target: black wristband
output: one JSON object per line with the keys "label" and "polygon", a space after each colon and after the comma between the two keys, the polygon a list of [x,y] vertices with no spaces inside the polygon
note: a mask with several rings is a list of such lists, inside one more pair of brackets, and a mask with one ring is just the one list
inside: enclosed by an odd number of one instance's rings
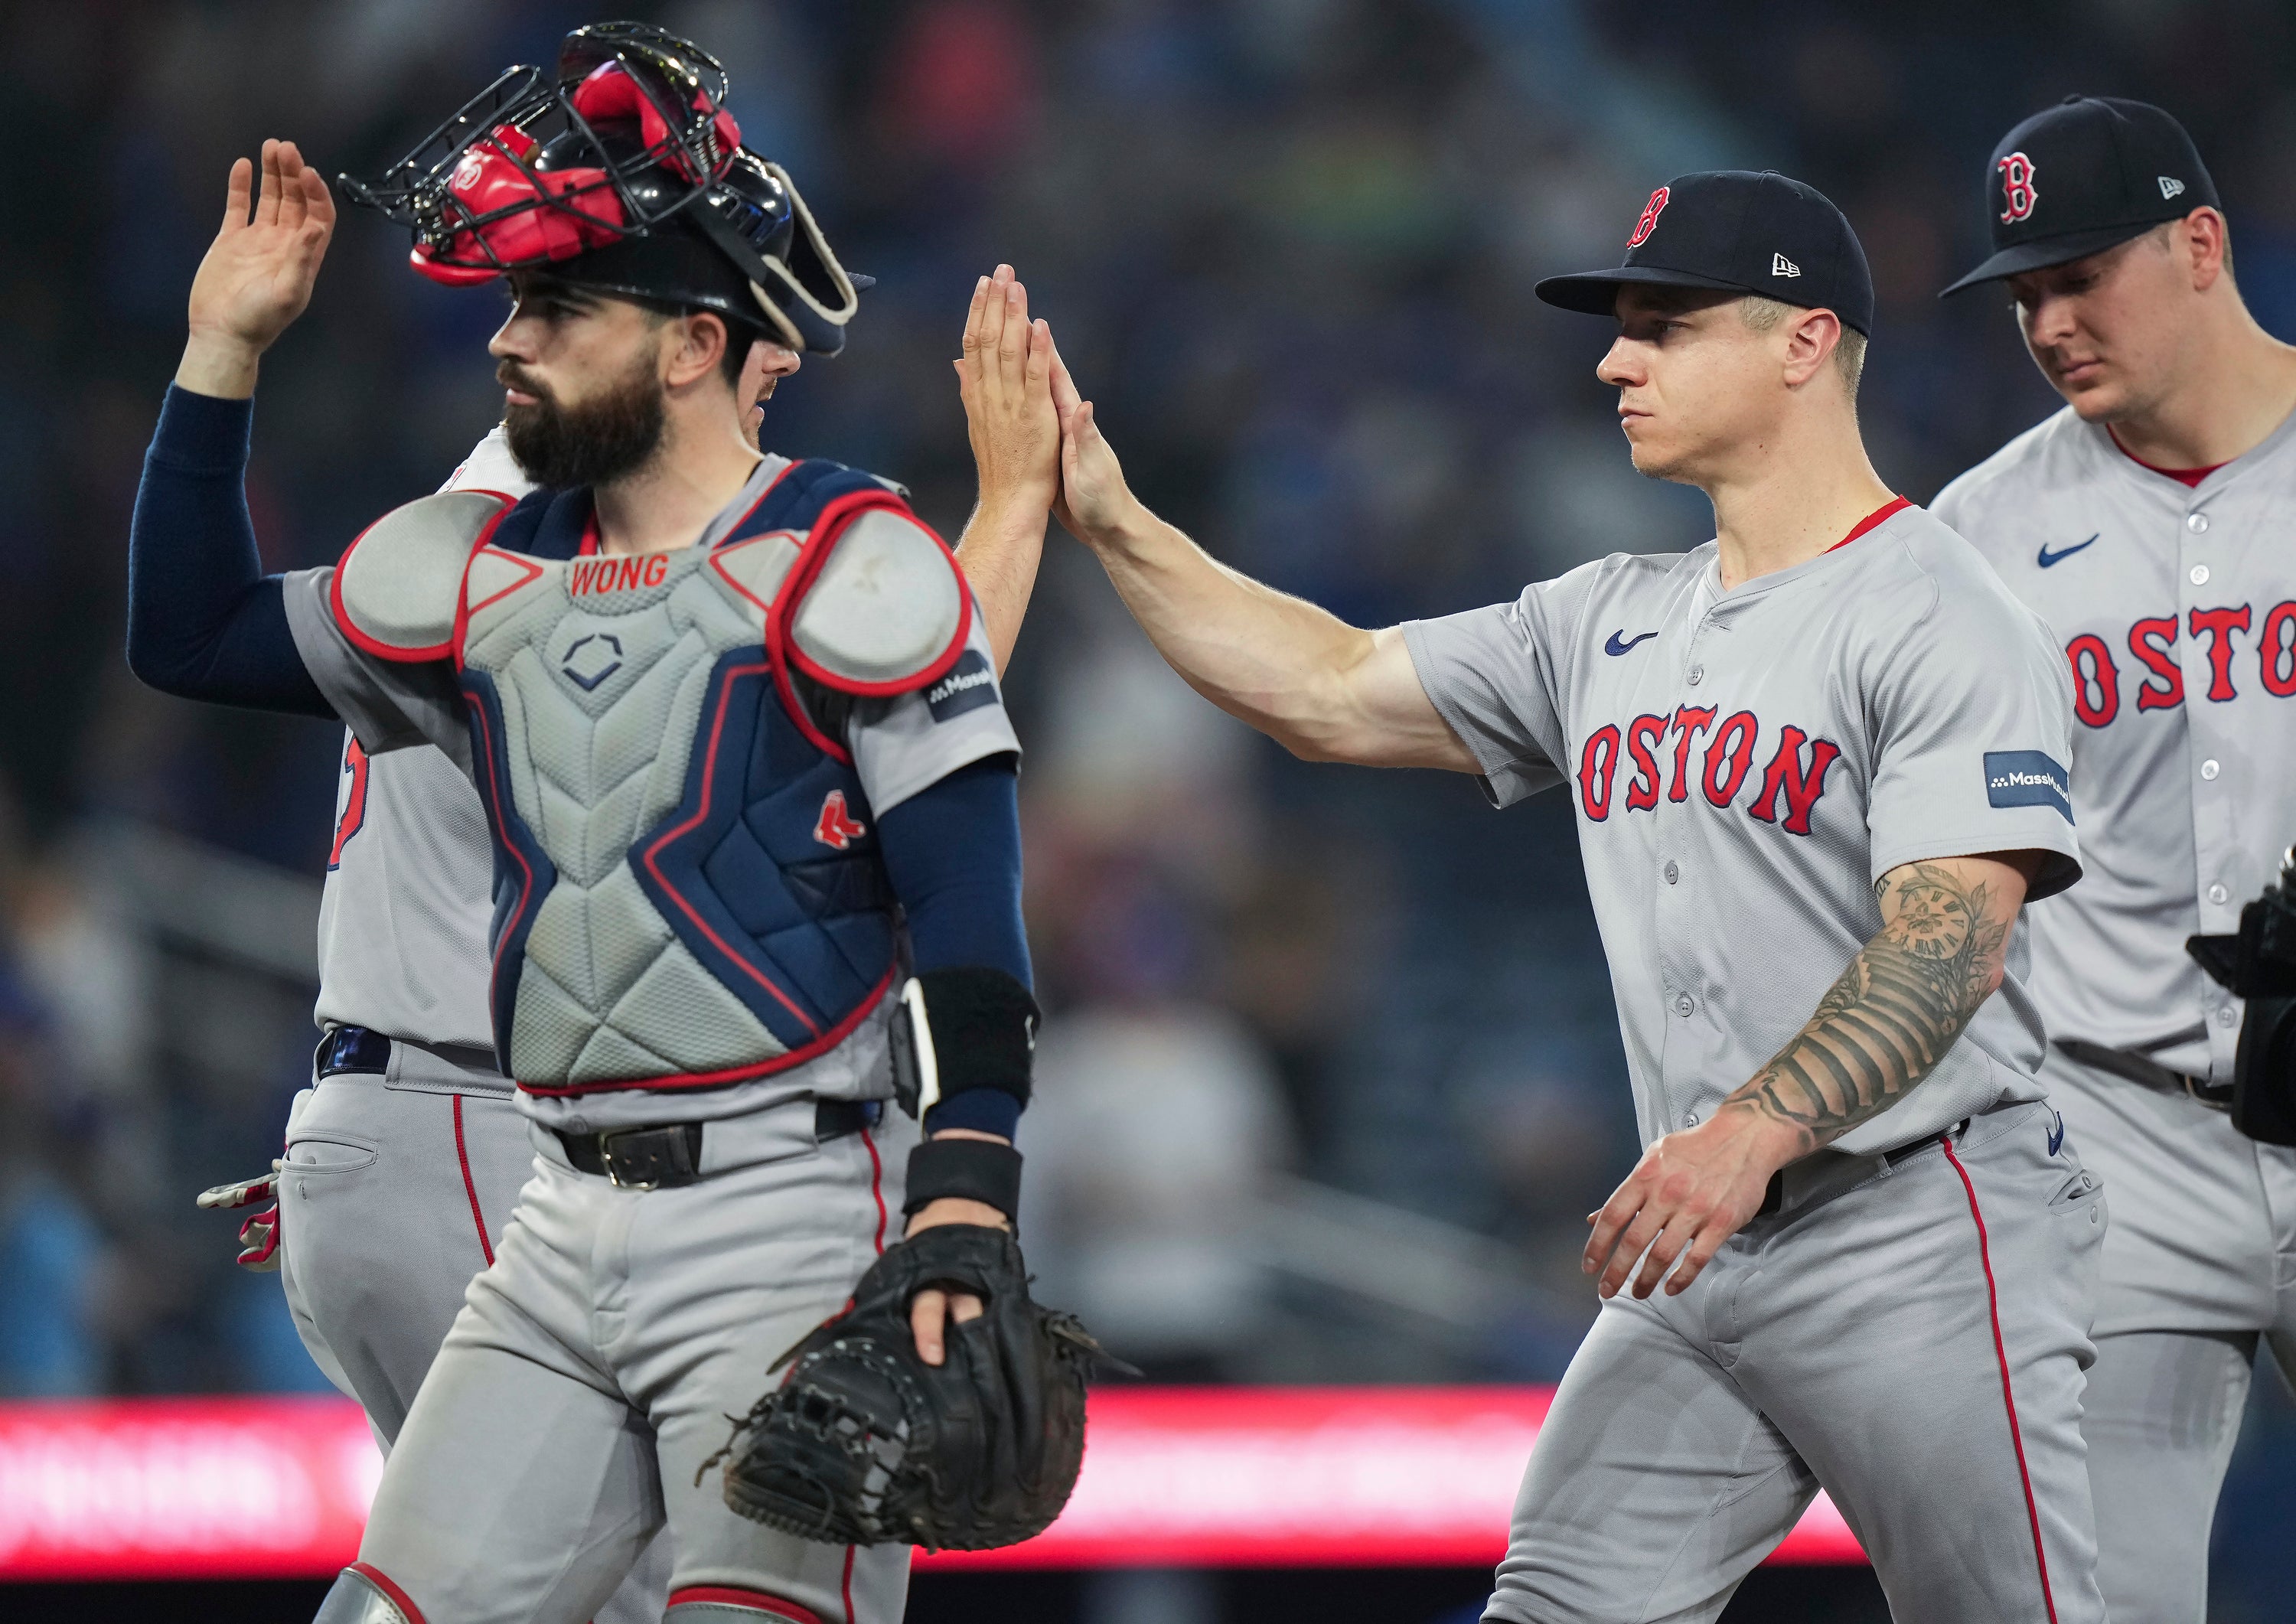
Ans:
{"label": "black wristband", "polygon": [[924,1142],[913,1149],[909,1157],[904,1214],[913,1214],[930,1202],[941,1198],[964,1198],[987,1203],[1016,1221],[1023,1156],[1010,1144],[968,1137],[942,1137]]}

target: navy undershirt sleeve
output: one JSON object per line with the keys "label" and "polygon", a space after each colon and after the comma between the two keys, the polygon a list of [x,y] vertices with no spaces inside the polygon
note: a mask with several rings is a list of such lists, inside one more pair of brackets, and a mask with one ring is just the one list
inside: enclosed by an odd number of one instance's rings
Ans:
{"label": "navy undershirt sleeve", "polygon": [[[879,848],[894,890],[906,911],[916,971],[984,966],[1007,972],[1027,987],[1033,981],[1021,910],[1021,854],[1017,802],[1017,760],[1008,753],[972,763],[913,796],[878,818]],[[1020,1102],[999,1088],[972,1088],[946,1100],[924,1115],[927,1132],[960,1127],[1012,1137],[1019,1121]]]}
{"label": "navy undershirt sleeve", "polygon": [[147,457],[134,511],[129,541],[127,659],[135,676],[152,687],[184,698],[329,718],[336,715],[306,669],[290,632],[280,577],[264,576],[244,490],[253,402],[206,397],[170,386]]}

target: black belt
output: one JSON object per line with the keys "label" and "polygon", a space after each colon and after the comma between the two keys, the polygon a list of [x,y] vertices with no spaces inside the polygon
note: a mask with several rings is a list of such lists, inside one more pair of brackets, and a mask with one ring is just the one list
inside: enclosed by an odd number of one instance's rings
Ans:
{"label": "black belt", "polygon": [[[1966,1119],[1939,1135],[1925,1137],[1882,1153],[1878,1160],[1891,1169],[1957,1135],[1969,1125]],[[1784,1206],[1785,1181],[1784,1169],[1772,1175],[1766,1190],[1764,1201],[1756,1217],[1776,1215]],[[1857,1159],[1867,1165],[1863,1174],[1853,1165],[1845,1165],[1839,1169],[1842,1178],[1841,1188],[1846,1189],[1870,1175],[1871,1165],[1875,1159],[1869,1153]],[[1816,1155],[1828,1153],[1821,1150]]]}
{"label": "black belt", "polygon": [[330,1029],[320,1040],[315,1054],[315,1073],[320,1079],[340,1074],[385,1074],[388,1070],[391,1050],[390,1038],[364,1027],[344,1025]]}
{"label": "black belt", "polygon": [[[570,1165],[581,1172],[608,1177],[617,1186],[641,1189],[679,1186],[699,1182],[705,1122],[688,1122],[578,1134],[554,1129]],[[875,1126],[882,1118],[883,1102],[824,1098],[816,1103],[816,1141],[825,1142]]]}

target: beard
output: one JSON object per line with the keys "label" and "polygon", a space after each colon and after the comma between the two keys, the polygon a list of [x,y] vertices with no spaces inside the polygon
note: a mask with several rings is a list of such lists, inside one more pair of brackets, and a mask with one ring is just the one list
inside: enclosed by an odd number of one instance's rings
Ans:
{"label": "beard", "polygon": [[537,397],[534,405],[510,405],[504,416],[507,443],[514,460],[529,479],[546,488],[594,487],[611,483],[636,472],[654,456],[664,439],[667,421],[664,392],[650,355],[593,398],[573,407],[562,406],[545,388],[506,362],[497,370],[498,381]]}

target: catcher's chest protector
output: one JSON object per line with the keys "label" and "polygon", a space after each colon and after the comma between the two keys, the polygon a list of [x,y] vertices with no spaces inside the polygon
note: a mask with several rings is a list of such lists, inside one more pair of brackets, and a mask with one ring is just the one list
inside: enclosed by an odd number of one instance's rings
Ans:
{"label": "catcher's chest protector", "polygon": [[[766,500],[717,545],[638,556],[536,557],[527,550],[583,493],[538,493],[507,512],[459,562],[460,601],[450,640],[471,716],[475,770],[497,842],[492,1000],[497,1043],[517,1082],[536,1093],[570,1093],[603,1087],[712,1086],[761,1076],[823,1054],[853,1030],[888,988],[895,968],[895,915],[870,809],[843,741],[824,733],[792,685],[793,664],[816,682],[858,694],[897,693],[939,677],[962,649],[969,607],[946,550],[884,488],[838,469],[846,493],[826,503]],[[358,619],[357,570],[346,555],[349,620]]]}

